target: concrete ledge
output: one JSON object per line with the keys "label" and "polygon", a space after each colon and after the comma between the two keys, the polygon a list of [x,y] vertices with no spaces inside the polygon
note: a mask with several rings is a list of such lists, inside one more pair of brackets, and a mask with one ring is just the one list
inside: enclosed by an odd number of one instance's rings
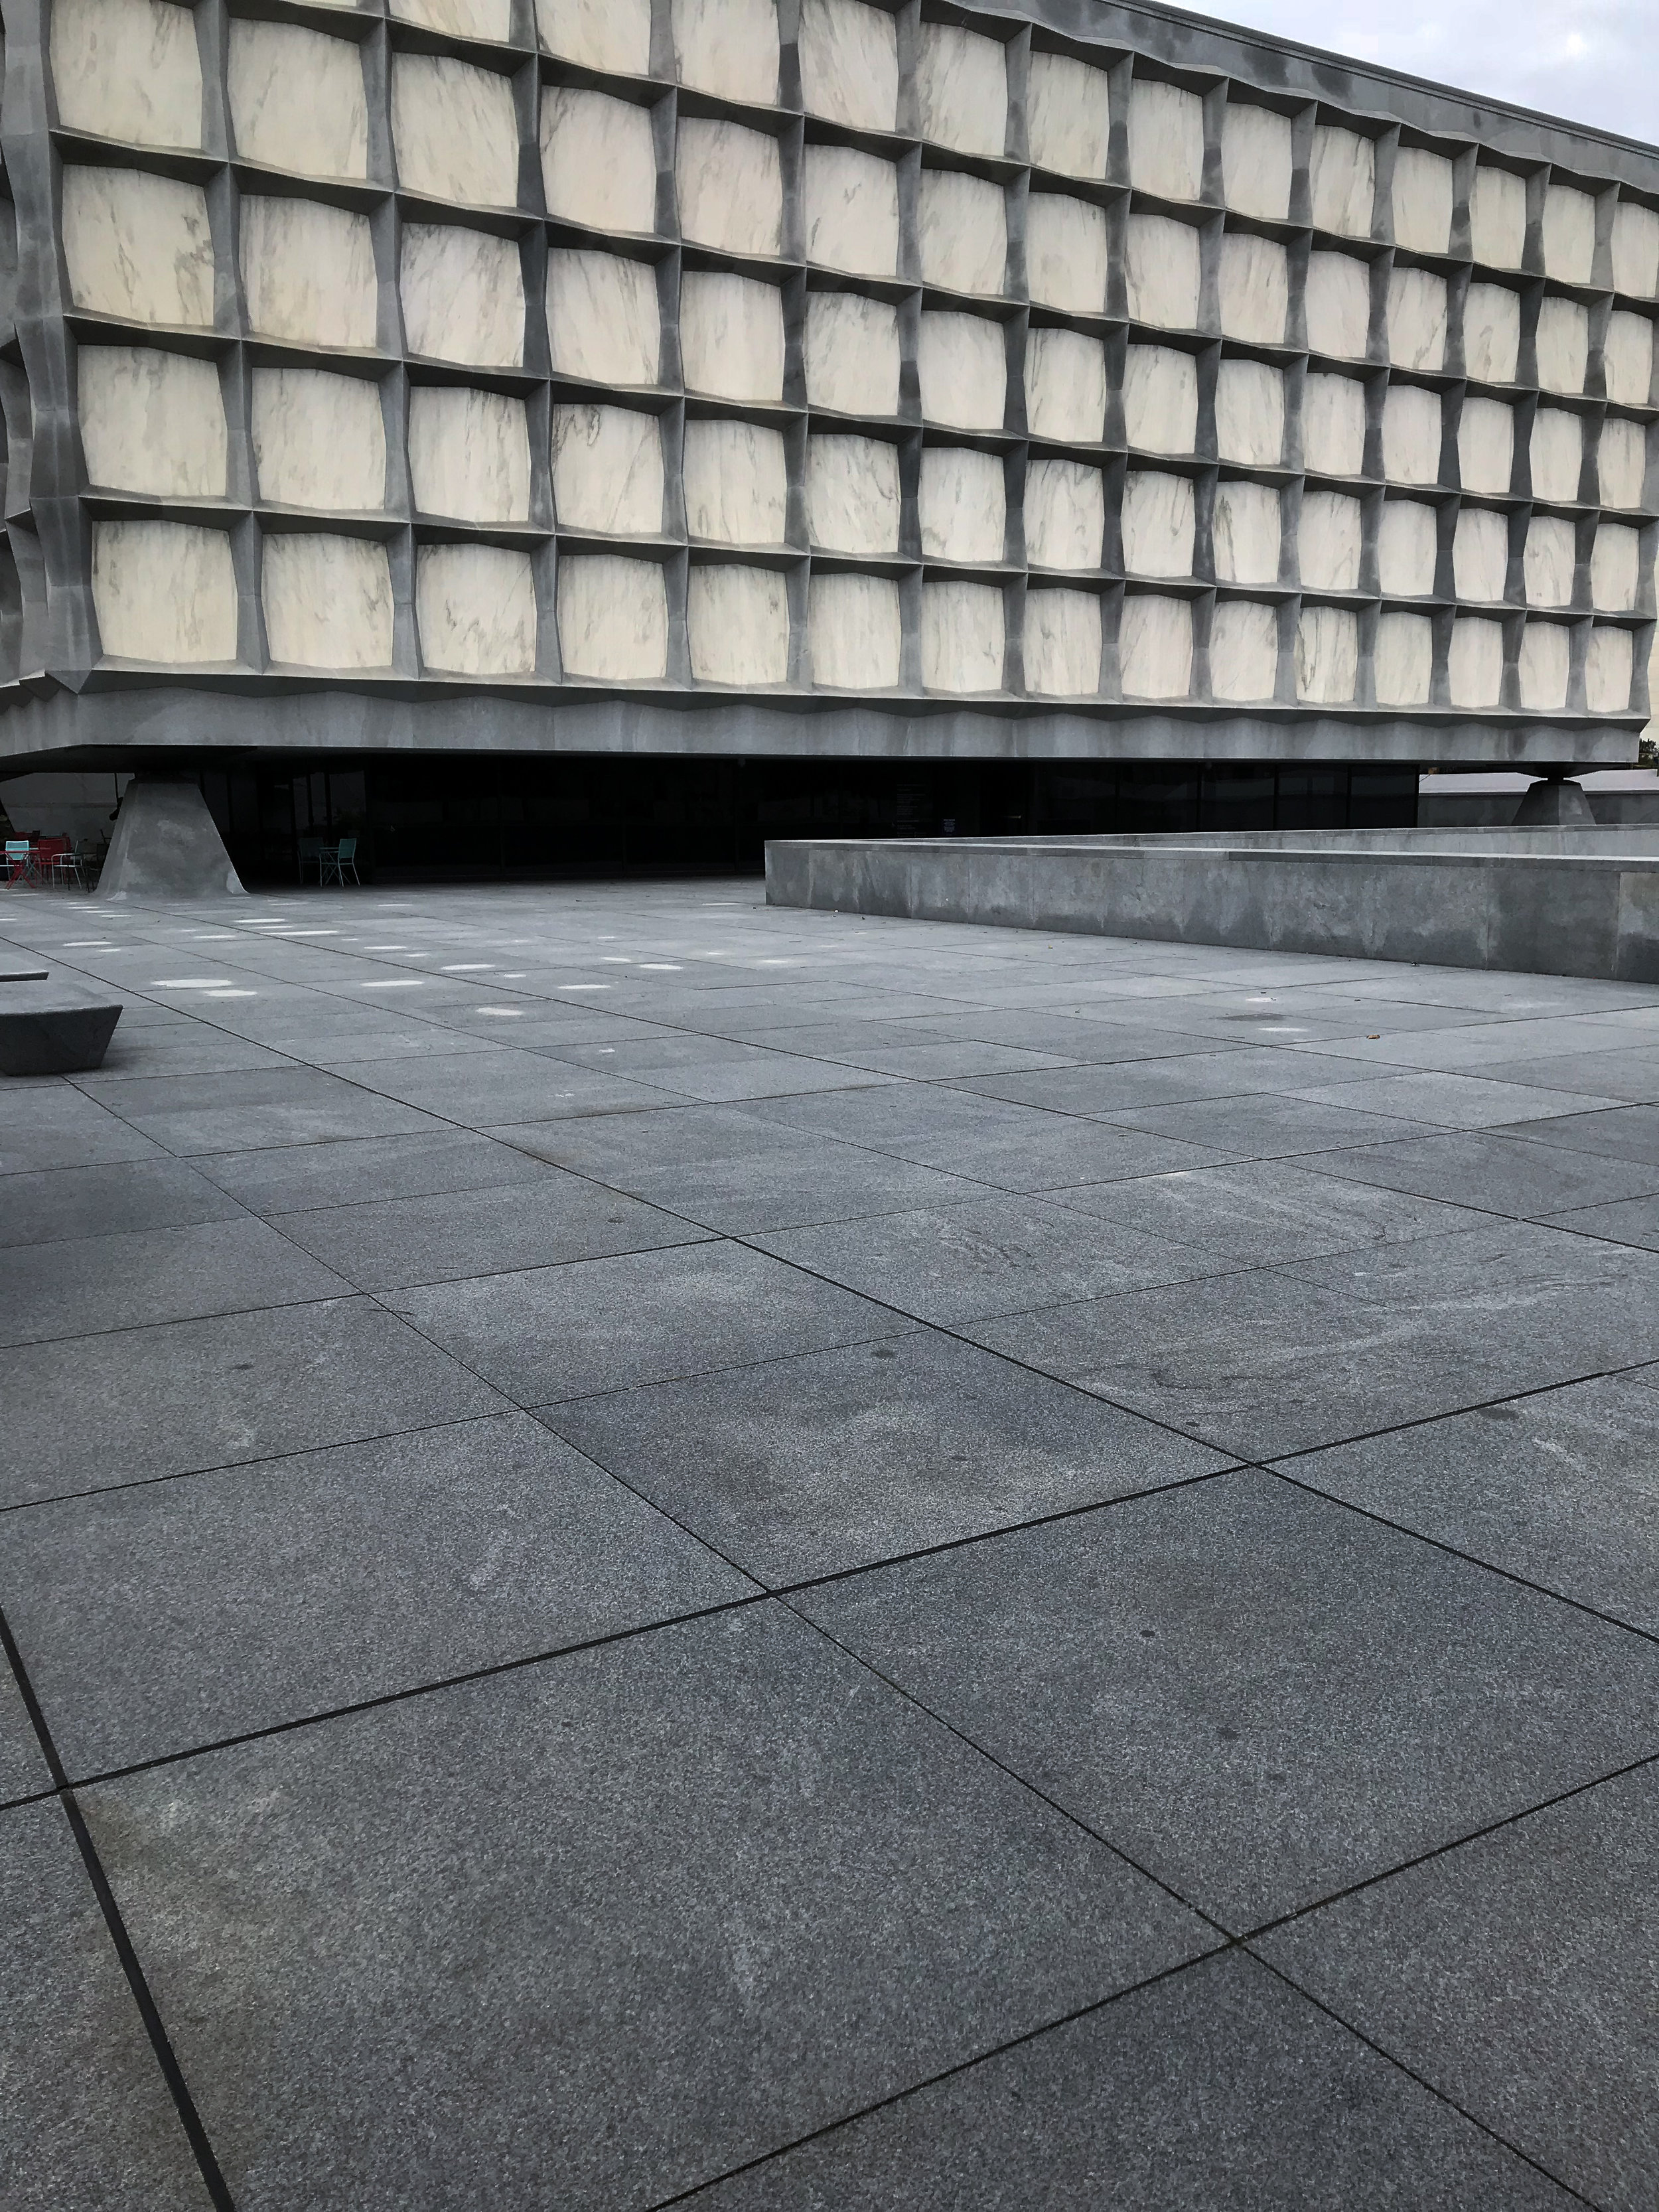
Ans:
{"label": "concrete ledge", "polygon": [[0,977],[0,1075],[33,1076],[83,1072],[100,1066],[122,1011],[122,1004],[31,971],[22,975]]}

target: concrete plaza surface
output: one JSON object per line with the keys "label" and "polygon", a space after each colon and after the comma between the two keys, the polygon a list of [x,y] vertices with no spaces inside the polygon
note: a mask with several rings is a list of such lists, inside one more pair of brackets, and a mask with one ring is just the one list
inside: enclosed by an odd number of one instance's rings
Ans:
{"label": "concrete plaza surface", "polygon": [[702,2207],[710,2212],[1025,2208],[1643,2209],[1659,2182],[1659,988],[769,910],[745,882],[260,896],[164,910],[15,892],[0,907],[0,948],[116,988],[127,1008],[100,1073],[0,1085],[0,2192],[10,2212]]}

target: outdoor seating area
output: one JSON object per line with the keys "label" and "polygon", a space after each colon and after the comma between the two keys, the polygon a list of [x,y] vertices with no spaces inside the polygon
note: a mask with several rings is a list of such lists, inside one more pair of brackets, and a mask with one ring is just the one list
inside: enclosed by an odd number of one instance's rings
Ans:
{"label": "outdoor seating area", "polygon": [[3,848],[3,883],[8,885],[86,891],[94,888],[101,864],[101,854],[88,840],[77,848],[67,836],[36,837],[7,837]]}

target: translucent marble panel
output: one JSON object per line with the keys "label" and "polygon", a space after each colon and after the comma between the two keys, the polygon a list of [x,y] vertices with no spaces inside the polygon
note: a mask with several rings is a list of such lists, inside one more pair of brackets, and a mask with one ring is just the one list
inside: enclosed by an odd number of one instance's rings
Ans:
{"label": "translucent marble panel", "polygon": [[902,618],[898,585],[891,579],[852,574],[813,574],[809,603],[809,635],[814,684],[828,689],[890,690],[900,683],[902,659]]}
{"label": "translucent marble panel", "polygon": [[1006,50],[999,41],[956,27],[925,21],[920,25],[916,68],[916,98],[921,134],[926,139],[969,153],[1000,157],[1006,149],[1007,120]]}
{"label": "translucent marble panel", "polygon": [[1026,692],[1040,696],[1075,697],[1095,696],[1100,689],[1103,628],[1100,600],[1092,593],[1046,588],[1028,593],[1025,608],[1024,661]]}
{"label": "translucent marble panel", "polygon": [[1126,477],[1121,511],[1123,561],[1126,574],[1152,577],[1188,577],[1194,572],[1195,517],[1194,488],[1189,479],[1161,472],[1132,471]]}
{"label": "translucent marble panel", "polygon": [[809,534],[813,545],[845,553],[894,556],[900,550],[902,502],[898,449],[886,441],[853,435],[818,434],[807,441],[806,501]]}
{"label": "translucent marble panel", "polygon": [[684,428],[684,477],[688,532],[695,538],[738,545],[776,545],[787,538],[787,480],[783,434],[769,427],[733,421],[690,419]]}
{"label": "translucent marble panel", "polygon": [[775,0],[672,0],[672,27],[678,75],[682,82],[731,100],[762,106],[775,104],[778,97],[779,33]]}
{"label": "translucent marble panel", "polygon": [[400,289],[408,352],[477,367],[519,367],[524,362],[526,308],[520,250],[515,240],[450,227],[405,223],[402,229]]}
{"label": "translucent marble panel", "polygon": [[677,188],[682,234],[689,240],[740,254],[775,258],[782,246],[782,190],[779,143],[770,136],[728,121],[683,117],[678,125],[676,159]]}
{"label": "translucent marble panel", "polygon": [[1005,598],[1000,587],[955,580],[927,583],[922,592],[921,635],[922,684],[927,690],[953,693],[998,691],[1003,687],[1006,635]]}
{"label": "translucent marble panel", "polygon": [[898,267],[899,221],[897,172],[895,165],[851,148],[810,144],[805,149],[804,207],[806,258],[826,267],[880,276],[894,276]]}
{"label": "translucent marble panel", "polygon": [[1068,57],[1035,52],[1030,57],[1026,107],[1028,148],[1032,164],[1060,173],[1092,179],[1103,179],[1107,170],[1109,136],[1109,81],[1105,72]]}
{"label": "translucent marble panel", "polygon": [[619,232],[651,233],[656,226],[657,164],[649,109],[594,91],[552,84],[544,88],[540,118],[541,163],[549,213],[587,225]]}
{"label": "translucent marble panel", "polygon": [[1374,662],[1374,685],[1378,705],[1411,707],[1429,704],[1432,696],[1433,633],[1430,617],[1406,612],[1384,612],[1378,620]]}
{"label": "translucent marble panel", "polygon": [[1454,204],[1454,174],[1452,161],[1425,149],[1401,147],[1396,153],[1392,188],[1393,221],[1395,240],[1400,246],[1425,253],[1444,254],[1449,251]]}
{"label": "translucent marble panel", "polygon": [[366,380],[307,369],[253,368],[251,377],[251,428],[256,483],[260,499],[272,503],[340,511],[376,511],[386,505],[387,453],[380,386]]}
{"label": "translucent marble panel", "polygon": [[1586,707],[1591,714],[1622,714],[1630,710],[1634,662],[1633,640],[1630,631],[1599,626],[1591,632],[1585,665]]}
{"label": "translucent marble panel", "polygon": [[94,522],[90,585],[104,657],[176,665],[234,662],[237,658],[237,597],[229,538],[225,532],[160,521]]}
{"label": "translucent marble panel", "polygon": [[1297,617],[1295,647],[1295,666],[1297,699],[1310,704],[1346,704],[1353,701],[1358,678],[1358,638],[1357,617],[1352,611],[1323,606],[1303,607]]}
{"label": "translucent marble panel", "polygon": [[645,76],[650,70],[651,0],[537,0],[536,13],[540,43],[548,52],[594,69],[623,75]]}
{"label": "translucent marble panel", "polygon": [[1470,200],[1471,236],[1474,260],[1496,268],[1519,269],[1523,262],[1526,225],[1526,189],[1524,179],[1509,172],[1483,165],[1476,169]]}
{"label": "translucent marble panel", "polygon": [[1427,597],[1434,592],[1437,558],[1437,515],[1435,508],[1417,501],[1394,500],[1385,503],[1379,525],[1377,554],[1380,590],[1389,597]]}
{"label": "translucent marble panel", "polygon": [[1240,584],[1276,583],[1280,572],[1281,520],[1279,495],[1274,488],[1249,482],[1227,481],[1217,484],[1212,516],[1212,532],[1215,573],[1219,581]]}
{"label": "translucent marble panel", "polygon": [[653,415],[605,404],[555,405],[551,420],[551,465],[556,520],[566,528],[640,537],[656,537],[664,527],[665,470],[659,419]]}
{"label": "translucent marble panel", "polygon": [[1099,470],[1065,459],[1033,458],[1028,464],[1024,499],[1024,530],[1027,562],[1030,567],[1068,570],[1096,570],[1102,566],[1105,509],[1103,477]]}
{"label": "translucent marble panel", "polygon": [[1467,397],[1462,405],[1458,432],[1458,458],[1460,481],[1464,489],[1492,495],[1508,494],[1512,482],[1515,440],[1515,412],[1502,402]]}
{"label": "translucent marble panel", "polygon": [[1122,693],[1127,698],[1186,698],[1192,690],[1194,638],[1191,605],[1188,601],[1145,594],[1126,597],[1121,610],[1119,635],[1120,678]]}
{"label": "translucent marble panel", "polygon": [[1651,298],[1659,293],[1659,213],[1633,202],[1622,202],[1615,207],[1612,231],[1613,282],[1616,289],[1633,297]]}
{"label": "translucent marble panel", "polygon": [[1638,531],[1626,526],[1602,523],[1596,532],[1591,563],[1591,598],[1593,605],[1600,611],[1631,612],[1637,607],[1640,580],[1640,541]]}
{"label": "translucent marble panel", "polygon": [[263,547],[262,593],[270,659],[276,665],[334,670],[389,668],[393,654],[393,602],[387,548],[378,543],[325,533],[267,536]]}
{"label": "translucent marble panel", "polygon": [[1033,330],[1028,334],[1025,364],[1026,405],[1029,430],[1033,436],[1076,443],[1099,443],[1103,438],[1107,386],[1104,349],[1100,341],[1065,330]]}
{"label": "translucent marble panel", "polygon": [[204,192],[199,186],[145,173],[66,165],[62,173],[63,239],[72,301],[79,307],[155,325],[211,327],[214,320],[214,252]]}
{"label": "translucent marble panel", "polygon": [[530,556],[487,544],[420,546],[416,551],[416,599],[422,660],[425,668],[440,672],[474,676],[526,676],[535,673],[538,615]]}
{"label": "translucent marble panel", "polygon": [[1524,710],[1557,714],[1566,707],[1571,671],[1571,641],[1568,629],[1559,624],[1528,622],[1524,631],[1518,659],[1519,702]]}
{"label": "translucent marble panel", "polygon": [[1210,643],[1211,690],[1215,699],[1233,702],[1271,701],[1275,693],[1278,671],[1278,612],[1273,605],[1246,601],[1224,601],[1215,606]]}
{"label": "translucent marble panel", "polygon": [[1646,461],[1647,437],[1641,424],[1611,416],[1603,422],[1599,445],[1598,475],[1601,503],[1606,507],[1631,510],[1643,504]]}
{"label": "translucent marble panel", "polygon": [[1583,465],[1583,426],[1581,417],[1561,410],[1540,408],[1534,420],[1530,451],[1532,489],[1534,498],[1558,502],[1575,502],[1579,496]]}
{"label": "translucent marble panel", "polygon": [[1544,266],[1547,276],[1568,282],[1589,285],[1593,277],[1595,224],[1595,204],[1590,195],[1565,185],[1551,185],[1545,193],[1542,227]]}
{"label": "translucent marble panel", "polygon": [[1128,133],[1131,181],[1134,188],[1170,201],[1193,201],[1201,198],[1204,147],[1202,101],[1195,93],[1148,79],[1136,79],[1131,88]]}
{"label": "translucent marble panel", "polygon": [[177,497],[221,498],[227,492],[227,428],[217,364],[146,347],[82,346],[77,355],[78,415],[88,482],[94,486]]}
{"label": "translucent marble panel", "polygon": [[1033,301],[1077,313],[1102,313],[1105,309],[1108,253],[1107,222],[1104,210],[1066,196],[1033,191],[1028,201],[1026,251],[1029,293]]}
{"label": "translucent marble panel", "polygon": [[1198,322],[1200,291],[1200,235],[1196,229],[1173,218],[1135,213],[1127,219],[1125,272],[1130,319],[1158,327],[1192,329]]}
{"label": "translucent marble panel", "polygon": [[918,230],[921,269],[925,283],[959,292],[994,295],[1004,291],[1006,259],[1006,199],[1000,186],[961,172],[924,170],[921,173]]}
{"label": "translucent marble panel", "polygon": [[682,279],[680,336],[685,388],[744,401],[776,403],[782,398],[784,363],[782,295],[775,287],[751,279],[717,272],[687,272]]}
{"label": "translucent marble panel", "polygon": [[1587,309],[1580,302],[1550,295],[1540,302],[1536,336],[1538,381],[1544,391],[1576,395],[1583,392],[1589,352],[1589,320]]}
{"label": "translucent marble panel", "polygon": [[1312,352],[1347,358],[1363,358],[1368,350],[1370,308],[1370,265],[1346,254],[1316,252],[1310,256],[1304,305],[1308,342]]}
{"label": "translucent marble panel", "polygon": [[1220,327],[1226,336],[1256,343],[1279,344],[1285,340],[1289,292],[1286,256],[1283,245],[1247,234],[1231,233],[1222,239],[1218,273]]}
{"label": "translucent marble panel", "polygon": [[1465,708],[1492,708],[1500,705],[1504,658],[1504,631],[1498,621],[1476,617],[1461,617],[1453,624],[1449,659],[1449,703]]}
{"label": "translucent marble panel", "polygon": [[1408,483],[1432,483],[1438,480],[1442,441],[1442,406],[1438,393],[1413,387],[1395,386],[1385,394],[1382,419],[1382,445],[1384,473],[1390,481]]}
{"label": "translucent marble panel", "polygon": [[1231,103],[1224,112],[1221,150],[1224,197],[1228,207],[1247,216],[1273,221],[1288,220],[1293,168],[1291,119],[1267,109],[1241,103]]}
{"label": "translucent marble panel", "polygon": [[418,512],[483,524],[528,521],[530,508],[530,449],[525,402],[515,398],[463,387],[415,386],[409,392],[409,455],[414,503]]}
{"label": "translucent marble panel", "polygon": [[1363,238],[1371,235],[1375,195],[1375,147],[1370,139],[1336,126],[1320,125],[1315,130],[1310,163],[1310,185],[1314,226],[1328,232]]}
{"label": "translucent marble panel", "polygon": [[399,180],[404,190],[441,200],[476,206],[513,207],[517,202],[520,142],[511,79],[446,57],[399,52],[392,57],[392,119]]}
{"label": "translucent marble panel", "polygon": [[1334,374],[1312,373],[1305,380],[1303,413],[1304,464],[1310,471],[1323,475],[1357,476],[1363,472],[1365,434],[1365,397],[1364,386],[1355,380]]}
{"label": "translucent marble panel", "polygon": [[1483,510],[1465,509],[1457,515],[1455,528],[1453,555],[1454,588],[1459,599],[1477,602],[1498,603],[1505,595],[1509,544],[1508,520],[1503,514]]}
{"label": "translucent marble panel", "polygon": [[918,364],[921,409],[927,419],[963,428],[1000,430],[1005,419],[1006,371],[1003,325],[975,316],[928,311],[920,317]]}
{"label": "translucent marble panel", "polygon": [[601,252],[553,247],[549,252],[546,288],[546,316],[553,367],[562,373],[618,388],[655,386],[660,376],[660,318],[655,273],[651,264]]}
{"label": "translucent marble panel", "polygon": [[1523,561],[1526,598],[1529,605],[1545,607],[1565,607],[1571,604],[1575,591],[1576,532],[1573,524],[1564,518],[1534,515],[1528,524]]}
{"label": "translucent marble panel", "polygon": [[1193,356],[1172,348],[1132,344],[1127,349],[1123,400],[1127,440],[1131,447],[1155,453],[1190,455],[1195,449],[1198,413],[1197,362]]}
{"label": "translucent marble panel", "polygon": [[370,226],[366,217],[307,200],[244,197],[240,208],[240,259],[249,325],[254,334],[319,346],[364,349],[374,348],[377,336],[378,288]]}
{"label": "translucent marble panel", "polygon": [[1390,272],[1388,286],[1387,322],[1389,360],[1397,367],[1437,372],[1444,368],[1447,325],[1447,291],[1444,279],[1432,273],[1412,268],[1396,268]]}
{"label": "translucent marble panel", "polygon": [[696,680],[744,687],[779,685],[787,681],[790,633],[787,578],[777,571],[731,565],[691,567],[689,576],[687,619],[691,672]]}
{"label": "translucent marble panel", "polygon": [[1610,315],[1603,356],[1606,396],[1615,404],[1633,406],[1648,405],[1653,389],[1654,327],[1646,317],[1620,311]]}
{"label": "translucent marble panel", "polygon": [[969,449],[928,447],[922,453],[919,503],[922,550],[926,557],[967,562],[997,563],[1005,559],[1006,528],[1006,480],[1002,458]]}
{"label": "translucent marble panel", "polygon": [[804,356],[808,403],[814,407],[872,416],[896,416],[900,398],[901,353],[896,309],[889,303],[848,294],[811,294],[807,297]]}
{"label": "translucent marble panel", "polygon": [[1297,555],[1301,581],[1306,588],[1327,591],[1356,591],[1359,586],[1364,515],[1359,501],[1335,492],[1309,491],[1304,498],[1297,533]]}
{"label": "translucent marble panel", "polygon": [[361,52],[355,42],[331,38],[297,25],[232,17],[228,24],[228,79],[230,112],[236,151],[244,161],[312,176],[363,179],[368,173],[368,114]]}
{"label": "translucent marble panel", "polygon": [[1473,282],[1467,291],[1463,318],[1464,367],[1469,378],[1486,383],[1508,384],[1515,382],[1519,365],[1520,296],[1507,287]]}
{"label": "translucent marble panel", "polygon": [[1217,446],[1220,459],[1249,465],[1278,466],[1284,457],[1285,392],[1283,373],[1259,362],[1226,360],[1218,364],[1215,399]]}
{"label": "translucent marble panel", "polygon": [[556,616],[561,658],[565,675],[613,681],[653,681],[665,677],[667,664],[667,607],[664,571],[659,564],[611,555],[566,555],[558,562]]}
{"label": "translucent marble panel", "polygon": [[388,11],[393,18],[413,22],[451,36],[505,43],[512,35],[512,0],[390,0]]}
{"label": "translucent marble panel", "polygon": [[160,0],[54,0],[50,13],[50,58],[59,120],[64,127],[130,143],[193,149],[202,143],[203,88],[193,12],[187,7],[158,3]]}
{"label": "translucent marble panel", "polygon": [[798,37],[798,52],[805,106],[809,113],[826,117],[851,128],[890,132],[896,128],[898,84],[896,22],[892,14],[860,0],[802,0]]}

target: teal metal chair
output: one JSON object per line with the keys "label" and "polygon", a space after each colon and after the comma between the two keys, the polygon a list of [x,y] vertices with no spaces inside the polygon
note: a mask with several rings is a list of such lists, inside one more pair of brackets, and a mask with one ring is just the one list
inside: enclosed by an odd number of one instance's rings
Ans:
{"label": "teal metal chair", "polygon": [[334,848],[323,847],[319,854],[319,886],[334,883],[344,887],[349,870],[350,882],[360,886],[360,878],[355,860],[357,839],[343,837]]}

